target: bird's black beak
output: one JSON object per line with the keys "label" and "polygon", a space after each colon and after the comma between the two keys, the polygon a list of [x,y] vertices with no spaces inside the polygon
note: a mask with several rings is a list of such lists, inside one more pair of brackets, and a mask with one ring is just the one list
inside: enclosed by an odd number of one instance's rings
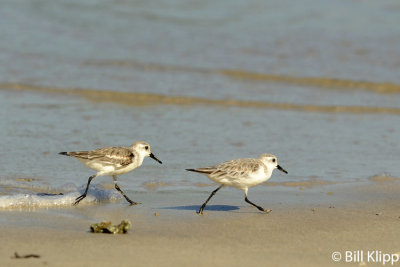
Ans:
{"label": "bird's black beak", "polygon": [[277,169],[287,174],[289,173],[279,165],[277,165]]}
{"label": "bird's black beak", "polygon": [[161,161],[156,157],[155,156],[153,153],[150,153],[149,157],[153,159],[159,163],[162,164],[162,161]]}

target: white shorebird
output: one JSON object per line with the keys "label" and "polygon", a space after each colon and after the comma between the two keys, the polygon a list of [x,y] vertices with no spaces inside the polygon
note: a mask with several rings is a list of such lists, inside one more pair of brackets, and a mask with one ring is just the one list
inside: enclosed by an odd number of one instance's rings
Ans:
{"label": "white shorebird", "polygon": [[139,141],[134,143],[133,143],[131,147],[107,147],[89,151],[67,152],[60,152],[60,154],[74,157],[78,159],[87,167],[96,170],[96,174],[89,177],[85,192],[75,200],[74,205],[77,205],[80,201],[86,197],[91,180],[98,176],[112,176],[114,181],[115,187],[125,198],[131,205],[140,204],[140,203],[130,200],[120,188],[117,183],[117,175],[124,174],[133,170],[142,165],[144,158],[148,156],[160,163],[163,163],[151,152],[149,144],[143,141]]}
{"label": "white shorebird", "polygon": [[192,169],[185,169],[188,171],[196,172],[204,174],[217,183],[221,184],[217,189],[213,191],[206,201],[203,204],[197,213],[201,215],[208,202],[216,193],[220,189],[225,186],[231,186],[243,190],[245,195],[245,201],[259,209],[260,211],[269,212],[272,210],[267,210],[253,203],[247,198],[248,188],[258,185],[268,180],[271,176],[274,169],[277,169],[285,173],[289,173],[279,165],[275,156],[271,154],[262,154],[258,159],[250,158],[236,159],[224,162],[215,166]]}

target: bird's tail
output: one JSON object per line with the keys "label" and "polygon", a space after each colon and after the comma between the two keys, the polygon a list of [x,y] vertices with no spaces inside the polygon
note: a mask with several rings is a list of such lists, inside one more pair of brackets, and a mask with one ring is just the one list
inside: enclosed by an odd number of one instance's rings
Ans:
{"label": "bird's tail", "polygon": [[60,155],[64,155],[69,156],[69,152],[59,152]]}
{"label": "bird's tail", "polygon": [[199,173],[208,174],[212,173],[213,170],[206,168],[198,168],[196,169],[185,169],[188,171],[195,172]]}

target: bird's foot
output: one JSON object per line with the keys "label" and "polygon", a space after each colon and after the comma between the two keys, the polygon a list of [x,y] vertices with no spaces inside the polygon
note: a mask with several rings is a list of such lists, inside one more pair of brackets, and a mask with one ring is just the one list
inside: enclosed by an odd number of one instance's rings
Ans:
{"label": "bird's foot", "polygon": [[273,210],[269,209],[263,209],[264,212],[268,214],[269,213]]}
{"label": "bird's foot", "polygon": [[78,204],[80,201],[86,197],[86,194],[84,194],[76,198],[74,203],[73,204],[74,206]]}
{"label": "bird's foot", "polygon": [[200,210],[195,212],[199,215],[203,215],[203,210],[201,208]]}
{"label": "bird's foot", "polygon": [[138,205],[139,204],[143,204],[139,202],[129,201],[128,202],[130,203],[129,206]]}

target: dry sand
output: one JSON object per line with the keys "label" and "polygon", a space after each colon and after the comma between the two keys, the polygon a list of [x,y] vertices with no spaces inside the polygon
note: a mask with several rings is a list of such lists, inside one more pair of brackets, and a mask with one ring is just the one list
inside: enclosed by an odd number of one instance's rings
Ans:
{"label": "dry sand", "polygon": [[[269,206],[273,211],[269,214],[264,214],[244,204],[237,210],[220,210],[208,211],[201,217],[190,209],[174,210],[149,208],[144,205],[136,207],[129,207],[116,203],[121,208],[104,208],[104,205],[83,205],[79,207],[64,208],[64,214],[50,210],[22,211],[2,211],[0,234],[2,246],[0,248],[0,266],[176,266],[339,266],[371,266],[364,256],[364,263],[335,263],[331,258],[332,253],[359,250],[367,251],[376,250],[386,253],[400,253],[400,205],[398,194],[399,186],[397,182],[380,182],[360,187],[335,192],[335,197],[339,198],[352,193],[354,201],[349,202],[343,201],[334,206],[301,204],[276,204]],[[91,234],[88,226],[102,218],[118,223],[123,219],[128,218],[133,222],[133,229],[124,235]],[[14,252],[21,254],[39,254],[41,258],[17,259],[13,258]]]}

